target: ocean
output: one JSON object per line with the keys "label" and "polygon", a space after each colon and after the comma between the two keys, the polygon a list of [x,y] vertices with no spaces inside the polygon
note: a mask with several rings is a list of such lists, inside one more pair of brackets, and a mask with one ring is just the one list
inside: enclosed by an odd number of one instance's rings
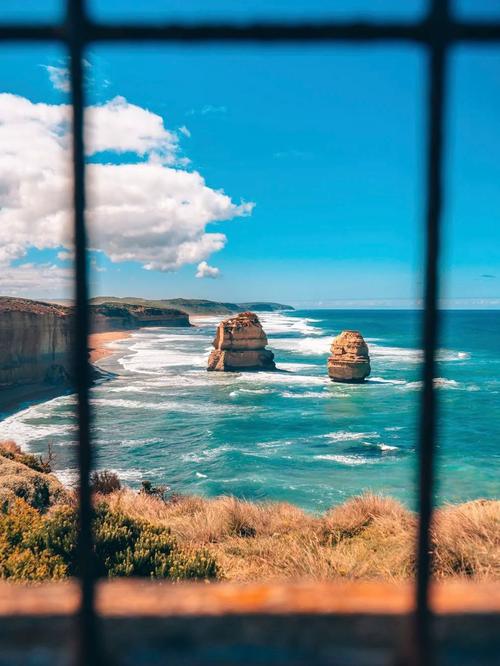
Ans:
{"label": "ocean", "polygon": [[[113,343],[114,354],[101,362],[101,366],[116,375],[91,389],[95,417],[93,429],[98,468],[115,470],[125,484],[139,488],[143,479],[170,486],[174,491],[212,496],[228,493],[251,500],[285,500],[317,513],[364,491],[388,494],[414,508],[417,470],[417,431],[422,353],[419,347],[420,311],[303,310],[259,315],[281,373],[207,373],[206,362],[219,317],[198,319],[196,327],[185,329],[150,328],[134,332],[130,338]],[[436,504],[498,497],[500,450],[500,311],[444,311],[436,386],[440,409],[437,466]],[[30,451],[44,454],[52,443],[56,472],[65,481],[74,482],[76,465],[74,397],[67,395],[25,409],[0,421],[0,439],[13,439]],[[373,370],[368,381],[360,385],[336,384],[327,379],[326,362],[332,338],[343,329],[358,329],[368,342]]]}

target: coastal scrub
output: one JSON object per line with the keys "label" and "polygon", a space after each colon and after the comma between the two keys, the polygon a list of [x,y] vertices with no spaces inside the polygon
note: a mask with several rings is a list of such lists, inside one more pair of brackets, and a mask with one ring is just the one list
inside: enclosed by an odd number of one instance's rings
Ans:
{"label": "coastal scrub", "polygon": [[[93,526],[94,532],[94,548],[96,572],[99,577],[111,577],[135,576],[175,580],[208,580],[218,577],[218,568],[214,558],[203,549],[181,547],[176,539],[166,528],[128,517],[117,511],[111,510],[105,503],[99,503],[94,510]],[[19,498],[0,514],[0,577],[25,581],[54,580],[79,575],[76,548],[77,530],[77,510],[70,506],[61,506],[44,515]]]}

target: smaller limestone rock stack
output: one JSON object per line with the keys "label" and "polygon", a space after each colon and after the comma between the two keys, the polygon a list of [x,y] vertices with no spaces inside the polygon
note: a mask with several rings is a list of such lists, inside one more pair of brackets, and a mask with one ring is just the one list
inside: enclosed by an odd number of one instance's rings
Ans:
{"label": "smaller limestone rock stack", "polygon": [[219,324],[213,344],[214,348],[209,357],[207,370],[212,371],[238,371],[275,370],[274,355],[270,350],[265,349],[267,342],[267,337],[256,314],[249,312],[243,312],[234,317],[226,319]]}
{"label": "smaller limestone rock stack", "polygon": [[348,330],[340,333],[333,341],[331,348],[331,355],[328,359],[327,363],[329,376],[333,381],[342,382],[362,382],[370,374],[371,368],[368,348],[361,334],[357,331],[352,331]]}

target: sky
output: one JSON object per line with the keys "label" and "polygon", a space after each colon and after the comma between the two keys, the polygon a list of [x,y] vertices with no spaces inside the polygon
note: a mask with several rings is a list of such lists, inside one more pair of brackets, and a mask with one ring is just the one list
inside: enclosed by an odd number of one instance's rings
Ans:
{"label": "sky", "polygon": [[[421,298],[424,201],[425,95],[426,56],[415,46],[228,46],[94,45],[86,54],[88,208],[91,254],[91,288],[94,295],[205,298],[229,301],[258,300],[279,301],[301,307],[413,307]],[[72,259],[69,209],[70,159],[67,57],[57,46],[2,46],[0,58],[0,294],[59,299],[71,295]],[[443,271],[443,305],[447,307],[500,307],[500,48],[460,47],[451,55],[448,80]],[[223,0],[193,2],[142,0],[140,11],[132,0],[94,0],[90,3],[97,19],[112,20],[119,16],[152,20],[169,16],[182,20],[221,18],[227,10],[234,19],[271,18],[304,18],[368,16],[413,19],[423,11],[423,2],[282,0],[236,3]],[[24,1],[21,7],[1,8],[0,20],[53,19],[62,3]],[[459,10],[490,16],[499,3],[461,0]]]}

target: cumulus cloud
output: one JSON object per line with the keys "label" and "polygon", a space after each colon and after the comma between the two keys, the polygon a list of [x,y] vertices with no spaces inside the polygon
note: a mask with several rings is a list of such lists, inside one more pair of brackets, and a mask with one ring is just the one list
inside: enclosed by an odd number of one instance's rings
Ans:
{"label": "cumulus cloud", "polygon": [[6,293],[7,292],[11,295],[24,294],[28,293],[36,286],[39,294],[43,294],[50,295],[53,291],[71,293],[73,285],[73,271],[68,268],[62,268],[50,263],[40,264],[35,264],[30,262],[14,267],[4,266],[0,265],[0,292]]}
{"label": "cumulus cloud", "polygon": [[[253,203],[235,203],[223,191],[210,188],[200,173],[184,169],[188,160],[181,155],[178,133],[167,129],[161,117],[118,96],[105,104],[89,107],[85,115],[86,153],[93,160],[88,165],[87,215],[91,248],[104,252],[112,262],[138,261],[146,270],[175,271],[185,264],[197,264],[225,246],[226,235],[208,229],[212,223],[250,215]],[[0,96],[0,269],[5,277],[21,270],[17,265],[30,248],[60,250],[59,258],[71,258],[71,171],[70,106],[33,103],[25,98],[5,93]],[[123,154],[119,164],[110,163],[110,152]]]}
{"label": "cumulus cloud", "polygon": [[216,267],[211,266],[205,261],[201,261],[197,267],[196,278],[208,278],[215,279],[220,276],[220,269]]}

